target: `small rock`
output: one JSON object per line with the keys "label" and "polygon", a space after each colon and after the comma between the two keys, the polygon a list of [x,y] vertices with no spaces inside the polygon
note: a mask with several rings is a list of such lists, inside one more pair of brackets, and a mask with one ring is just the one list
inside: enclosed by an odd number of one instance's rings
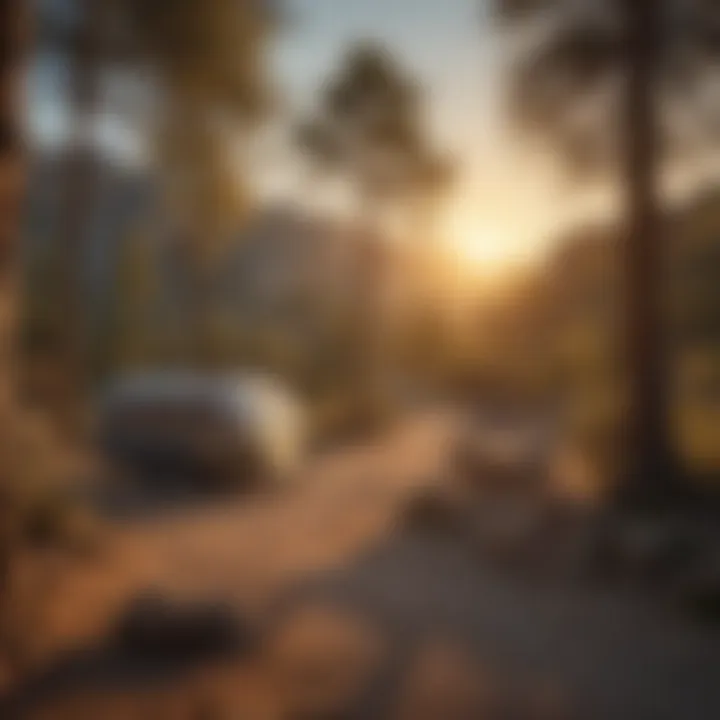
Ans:
{"label": "small rock", "polygon": [[466,513],[459,498],[454,496],[452,492],[448,489],[439,486],[425,488],[410,499],[403,512],[403,525],[408,529],[425,533],[440,534],[454,534],[463,531],[467,523]]}

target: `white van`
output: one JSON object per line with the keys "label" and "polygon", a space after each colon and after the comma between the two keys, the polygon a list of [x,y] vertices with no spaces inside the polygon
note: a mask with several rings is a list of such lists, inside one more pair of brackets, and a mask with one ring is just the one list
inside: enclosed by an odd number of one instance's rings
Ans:
{"label": "white van", "polygon": [[292,394],[280,381],[261,375],[212,376],[199,374],[166,372],[138,374],[123,378],[113,384],[103,400],[100,415],[101,442],[107,457],[112,464],[146,475],[174,473],[220,487],[238,487],[285,476],[297,468],[304,454],[305,436],[304,421],[299,404]]}

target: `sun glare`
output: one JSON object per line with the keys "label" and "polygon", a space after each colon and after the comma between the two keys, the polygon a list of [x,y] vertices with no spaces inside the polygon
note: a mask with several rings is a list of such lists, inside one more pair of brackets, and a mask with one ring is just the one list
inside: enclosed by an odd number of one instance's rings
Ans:
{"label": "sun glare", "polygon": [[466,221],[451,222],[448,234],[448,249],[458,265],[471,276],[482,277],[503,275],[510,270],[517,260],[516,256],[512,251],[512,244],[502,231]]}

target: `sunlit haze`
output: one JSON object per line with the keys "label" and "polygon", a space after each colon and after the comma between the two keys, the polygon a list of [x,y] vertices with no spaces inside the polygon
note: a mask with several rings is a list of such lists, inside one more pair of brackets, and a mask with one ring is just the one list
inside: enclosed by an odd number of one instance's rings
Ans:
{"label": "sunlit haze", "polygon": [[[501,110],[504,72],[497,41],[482,5],[475,0],[368,0],[362,4],[330,0],[288,0],[288,23],[274,39],[269,58],[277,94],[283,98],[281,111],[254,144],[250,158],[246,148],[240,152],[238,166],[250,164],[254,171],[244,178],[260,198],[273,205],[288,203],[300,205],[319,213],[341,216],[348,211],[342,186],[323,185],[320,191],[312,181],[296,147],[294,132],[298,119],[307,112],[353,42],[370,40],[388,47],[409,75],[418,78],[426,95],[427,124],[438,146],[453,157],[457,175],[443,211],[436,237],[467,278],[495,278],[538,259],[568,228],[591,217],[607,215],[611,206],[604,191],[579,194],[577,188],[560,177],[555,157],[524,146],[510,131]],[[55,56],[36,59],[31,85],[29,118],[34,135],[43,143],[59,143],[68,134],[64,109],[67,69]],[[122,162],[142,162],[144,150],[135,126],[112,113],[99,113],[96,128],[99,142]],[[685,171],[679,185],[684,188],[693,172]],[[711,170],[717,176],[717,162]]]}

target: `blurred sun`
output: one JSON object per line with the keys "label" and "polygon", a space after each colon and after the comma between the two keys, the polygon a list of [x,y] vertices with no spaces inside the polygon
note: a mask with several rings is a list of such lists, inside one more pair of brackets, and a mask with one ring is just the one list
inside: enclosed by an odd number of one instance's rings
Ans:
{"label": "blurred sun", "polygon": [[510,270],[517,260],[517,255],[508,234],[500,229],[477,223],[465,218],[455,218],[450,221],[447,230],[447,244],[449,252],[459,266],[475,276],[494,276],[501,275]]}

